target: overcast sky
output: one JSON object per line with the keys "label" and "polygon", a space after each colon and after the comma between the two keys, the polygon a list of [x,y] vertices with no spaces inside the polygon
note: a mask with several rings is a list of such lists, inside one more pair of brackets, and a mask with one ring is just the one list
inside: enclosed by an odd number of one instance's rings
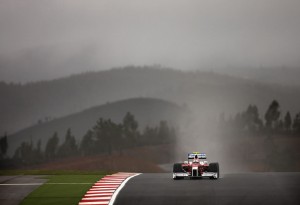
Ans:
{"label": "overcast sky", "polygon": [[113,67],[132,65],[149,65],[158,64],[179,69],[200,69],[205,70],[235,66],[239,67],[300,66],[300,0],[294,0],[81,0],[0,0],[0,80],[19,82],[43,79],[49,79],[90,70],[104,70]]}

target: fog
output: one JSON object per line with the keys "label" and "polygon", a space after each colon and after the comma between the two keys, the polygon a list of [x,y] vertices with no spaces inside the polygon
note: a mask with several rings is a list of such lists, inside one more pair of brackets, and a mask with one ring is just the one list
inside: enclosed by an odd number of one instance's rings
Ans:
{"label": "fog", "polygon": [[10,82],[24,82],[51,79],[82,72],[93,70],[103,70],[126,65],[149,65],[158,64],[168,67],[185,70],[189,69],[198,70],[224,69],[234,66],[240,68],[251,68],[279,66],[295,67],[299,66],[300,40],[299,42],[300,30],[299,24],[300,18],[300,2],[296,0],[254,0],[250,1],[242,0],[155,0],[130,0],[126,1],[116,0],[81,0],[29,0],[25,1],[13,0],[1,0],[0,5],[0,80]]}
{"label": "fog", "polygon": [[[245,159],[252,163],[248,156],[253,154],[266,136],[260,126],[262,138],[254,140],[249,138],[235,139],[239,133],[222,139],[224,130],[218,124],[220,114],[225,112],[227,119],[246,109],[249,104],[257,105],[262,119],[267,107],[273,99],[278,99],[283,106],[282,111],[292,111],[293,118],[299,111],[299,99],[300,31],[300,1],[296,0],[164,0],[42,0],[1,0],[0,5],[0,81],[22,83],[27,85],[20,86],[2,83],[4,100],[0,101],[2,113],[0,132],[14,132],[33,125],[39,128],[35,122],[48,116],[59,118],[95,106],[130,98],[146,97],[163,99],[189,109],[188,117],[178,121],[179,130],[175,153],[177,160],[185,160],[186,153],[194,151],[207,152],[209,161],[219,161],[222,165],[222,169],[228,172],[249,170],[238,160]],[[253,170],[269,159],[262,145],[256,157],[262,163],[251,165]],[[51,82],[25,84],[30,82],[54,79],[85,72],[86,74]],[[277,69],[277,72],[263,71],[268,75],[262,76],[255,70],[260,68]],[[253,79],[246,79],[243,72],[234,71],[254,70]],[[294,68],[287,76],[281,76],[285,69],[278,72],[278,68]],[[96,73],[88,71],[98,71],[127,66],[127,69],[114,69],[107,72]],[[243,146],[252,140],[251,148],[243,153]],[[285,144],[281,150],[272,149],[274,153],[284,153]],[[286,147],[292,146],[292,141],[288,141]],[[290,81],[289,86],[281,86]],[[216,71],[221,73],[197,71]],[[237,77],[228,76],[223,73],[230,74]]]}
{"label": "fog", "polygon": [[193,109],[194,113],[190,116],[190,120],[184,122],[179,120],[180,124],[180,132],[178,136],[176,147],[177,150],[174,151],[176,160],[180,162],[187,159],[187,153],[196,152],[206,153],[208,162],[218,162],[221,167],[221,174],[228,173],[233,173],[246,172],[253,171],[252,167],[248,163],[241,160],[244,156],[241,155],[245,154],[239,149],[247,149],[247,147],[241,147],[239,143],[243,140],[245,140],[245,136],[228,136],[226,132],[219,127],[219,119],[213,117],[208,113],[214,111],[214,107],[206,107],[207,113],[203,115],[200,112],[196,113]]}

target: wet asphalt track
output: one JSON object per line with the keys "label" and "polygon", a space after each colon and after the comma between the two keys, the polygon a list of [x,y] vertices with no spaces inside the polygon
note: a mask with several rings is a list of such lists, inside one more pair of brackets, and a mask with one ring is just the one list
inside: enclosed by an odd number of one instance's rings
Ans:
{"label": "wet asphalt track", "polygon": [[[41,178],[41,176],[26,175],[22,175],[20,176],[0,176],[0,204],[7,205],[17,205],[30,193],[35,189],[41,185],[27,185],[25,184],[36,183],[43,183],[48,180]],[[10,184],[15,184],[13,185],[8,185]]]}
{"label": "wet asphalt track", "polygon": [[262,204],[267,205],[300,205],[300,173],[255,173],[233,174],[227,174],[216,180],[205,179],[195,180],[173,180],[170,174],[142,174],[131,179],[120,192],[116,199],[114,205],[158,205],[162,204],[167,205],[187,205],[191,204],[210,205],[221,204],[232,205],[236,204],[239,205],[258,205]]}

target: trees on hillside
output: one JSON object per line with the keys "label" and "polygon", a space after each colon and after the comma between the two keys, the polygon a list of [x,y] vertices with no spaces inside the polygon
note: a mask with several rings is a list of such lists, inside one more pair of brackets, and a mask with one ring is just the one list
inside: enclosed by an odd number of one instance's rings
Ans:
{"label": "trees on hillside", "polygon": [[170,129],[166,121],[160,121],[159,127],[158,130],[158,138],[161,142],[166,143],[170,143],[175,139],[173,138],[175,135],[175,131],[172,127],[172,129]]}
{"label": "trees on hillside", "polygon": [[296,115],[293,122],[293,128],[295,132],[295,133],[300,135],[300,113],[296,114]]}
{"label": "trees on hillside", "polygon": [[32,142],[23,142],[17,149],[14,156],[14,159],[20,161],[24,164],[30,164],[40,162],[36,159],[43,159],[50,161],[59,158],[71,157],[80,154],[83,156],[105,153],[111,155],[114,151],[122,155],[123,150],[139,146],[163,144],[175,142],[176,134],[175,129],[169,127],[166,121],[161,121],[158,127],[147,127],[144,132],[140,133],[137,120],[135,118],[129,111],[124,117],[122,123],[116,123],[109,119],[99,118],[93,128],[87,131],[80,142],[80,146],[77,145],[76,139],[73,135],[70,128],[66,132],[64,141],[60,146],[57,132],[54,132],[53,136],[47,140],[44,153],[41,149],[41,141],[38,142],[35,148]]}
{"label": "trees on hillside", "polygon": [[266,113],[265,114],[266,127],[268,130],[272,130],[276,126],[279,124],[277,124],[280,116],[280,108],[279,103],[275,100],[273,100],[268,109]]}
{"label": "trees on hillside", "polygon": [[296,115],[292,121],[292,116],[288,110],[282,119],[281,117],[280,104],[274,99],[270,104],[267,110],[264,115],[264,122],[261,118],[257,106],[250,104],[246,110],[240,113],[237,113],[234,118],[229,118],[227,121],[224,116],[220,118],[220,125],[222,129],[238,132],[242,131],[246,134],[254,136],[261,134],[273,135],[274,134],[286,134],[291,135],[291,134],[295,135],[299,134],[300,126],[300,113]]}
{"label": "trees on hillside", "polygon": [[139,135],[138,126],[138,122],[136,121],[134,116],[129,112],[128,111],[123,119],[122,130],[123,128],[123,134],[124,134],[122,138],[125,142],[127,147],[133,147],[137,146],[137,142],[140,134]]}
{"label": "trees on hillside", "polygon": [[78,148],[75,137],[71,134],[71,129],[68,129],[66,133],[65,140],[59,147],[59,140],[57,132],[54,132],[53,137],[49,138],[46,144],[44,151],[42,150],[42,146],[41,140],[37,140],[36,147],[32,141],[28,142],[22,142],[21,144],[15,151],[13,158],[16,162],[21,162],[21,163],[26,165],[39,163],[45,160],[50,161],[58,158],[59,157],[65,157],[74,156],[78,154]]}
{"label": "trees on hillside", "polygon": [[57,157],[57,153],[58,149],[59,139],[57,133],[58,132],[55,132],[52,137],[48,139],[45,149],[45,156],[46,160],[52,160],[56,158]]}
{"label": "trees on hillside", "polygon": [[27,165],[39,163],[43,160],[41,149],[41,141],[38,141],[36,148],[34,145],[32,141],[28,142],[22,142],[21,144],[16,150],[14,154],[13,158],[16,162],[20,162],[22,164]]}
{"label": "trees on hillside", "polygon": [[86,134],[83,137],[80,144],[80,151],[81,155],[87,156],[90,155],[94,154],[97,146],[95,142],[96,142],[94,134],[92,130],[88,130]]}
{"label": "trees on hillside", "polygon": [[288,131],[291,129],[292,122],[292,119],[289,111],[288,111],[285,116],[284,119],[284,128],[287,132]]}
{"label": "trees on hillside", "polygon": [[0,159],[2,159],[6,154],[8,147],[7,136],[6,132],[3,137],[0,138]]}
{"label": "trees on hillside", "polygon": [[124,117],[122,123],[119,124],[112,121],[110,119],[106,120],[101,118],[97,121],[95,126],[85,134],[81,142],[80,147],[81,154],[86,156],[87,155],[102,153],[110,154],[114,151],[119,152],[120,155],[124,149],[132,148],[137,146],[162,144],[171,143],[175,141],[176,135],[175,129],[168,126],[167,122],[161,121],[158,127],[148,127],[141,133],[139,130],[138,123],[135,118],[132,114],[128,112]]}
{"label": "trees on hillside", "polygon": [[113,150],[117,149],[120,150],[120,145],[122,140],[121,136],[122,134],[121,129],[121,125],[115,123],[110,120],[111,119],[105,120],[101,118],[97,121],[97,122],[93,129],[96,139],[98,145],[101,145],[98,147],[96,147],[96,152],[100,153],[104,151],[108,153],[109,154],[111,154]]}
{"label": "trees on hillside", "polygon": [[259,116],[259,114],[258,109],[256,105],[252,105],[250,104],[247,109],[246,111],[237,114],[235,120],[237,122],[237,126],[242,129],[246,130],[252,133],[256,132],[262,127],[263,123]]}
{"label": "trees on hillside", "polygon": [[72,135],[71,130],[70,128],[66,131],[65,140],[61,146],[59,147],[58,152],[58,156],[61,157],[66,157],[73,156],[77,155],[78,151],[78,148],[75,137]]}
{"label": "trees on hillside", "polygon": [[[219,126],[220,136],[229,141],[234,140],[236,144],[232,143],[232,150],[229,152],[236,154],[250,166],[254,159],[258,160],[259,163],[263,162],[265,171],[278,171],[295,170],[297,166],[298,153],[297,152],[290,137],[300,137],[300,112],[294,118],[288,110],[283,116],[282,113],[279,102],[275,100],[273,100],[268,107],[263,115],[260,113],[255,105],[249,105],[245,111],[237,113],[235,117],[229,117],[227,120],[224,115],[220,115]],[[257,140],[252,138],[257,137]],[[287,137],[285,141],[284,137]]]}

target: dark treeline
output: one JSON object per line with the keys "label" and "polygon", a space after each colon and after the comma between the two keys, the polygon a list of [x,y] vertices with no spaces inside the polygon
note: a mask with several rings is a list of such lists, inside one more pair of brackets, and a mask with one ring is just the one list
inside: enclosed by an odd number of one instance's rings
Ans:
{"label": "dark treeline", "polygon": [[230,117],[226,120],[223,113],[220,117],[220,122],[219,124],[223,131],[238,133],[250,136],[255,136],[266,135],[270,136],[279,135],[291,135],[300,136],[300,112],[293,117],[289,111],[283,114],[280,110],[280,104],[275,100],[273,100],[266,111],[263,115],[260,114],[258,109],[256,105],[249,105],[245,111],[236,114],[235,117]]}
{"label": "dark treeline", "polygon": [[5,157],[8,147],[7,136],[6,132],[3,137],[0,138],[0,160],[1,160]]}
{"label": "dark treeline", "polygon": [[[64,142],[60,143],[57,132],[54,132],[53,136],[48,139],[44,150],[41,149],[41,141],[39,140],[36,144],[32,141],[28,142],[23,142],[16,150],[12,159],[8,159],[12,164],[25,165],[29,165],[36,164],[47,161],[51,161],[56,159],[77,156],[86,156],[98,154],[112,154],[114,151],[121,155],[123,154],[124,150],[141,146],[150,145],[154,145],[174,143],[176,138],[176,133],[174,128],[169,127],[166,121],[161,121],[159,125],[155,127],[147,127],[141,132],[139,129],[138,123],[133,115],[128,112],[123,119],[123,122],[118,124],[108,119],[104,119],[100,118],[92,129],[88,130],[80,142],[77,142],[70,129],[66,131]],[[2,147],[1,149],[1,157],[2,155]]]}
{"label": "dark treeline", "polygon": [[298,171],[299,169],[298,165],[299,153],[296,139],[300,136],[300,113],[298,113],[293,117],[289,111],[282,113],[280,109],[280,104],[275,100],[273,100],[266,111],[261,116],[256,105],[249,105],[247,109],[240,113],[236,114],[236,116],[225,119],[224,115],[220,115],[220,121],[219,125],[222,132],[221,136],[227,139],[232,139],[236,144],[232,146],[231,153],[239,156],[243,162],[249,165],[251,164],[254,166],[260,163],[265,167],[257,170],[262,171]]}

